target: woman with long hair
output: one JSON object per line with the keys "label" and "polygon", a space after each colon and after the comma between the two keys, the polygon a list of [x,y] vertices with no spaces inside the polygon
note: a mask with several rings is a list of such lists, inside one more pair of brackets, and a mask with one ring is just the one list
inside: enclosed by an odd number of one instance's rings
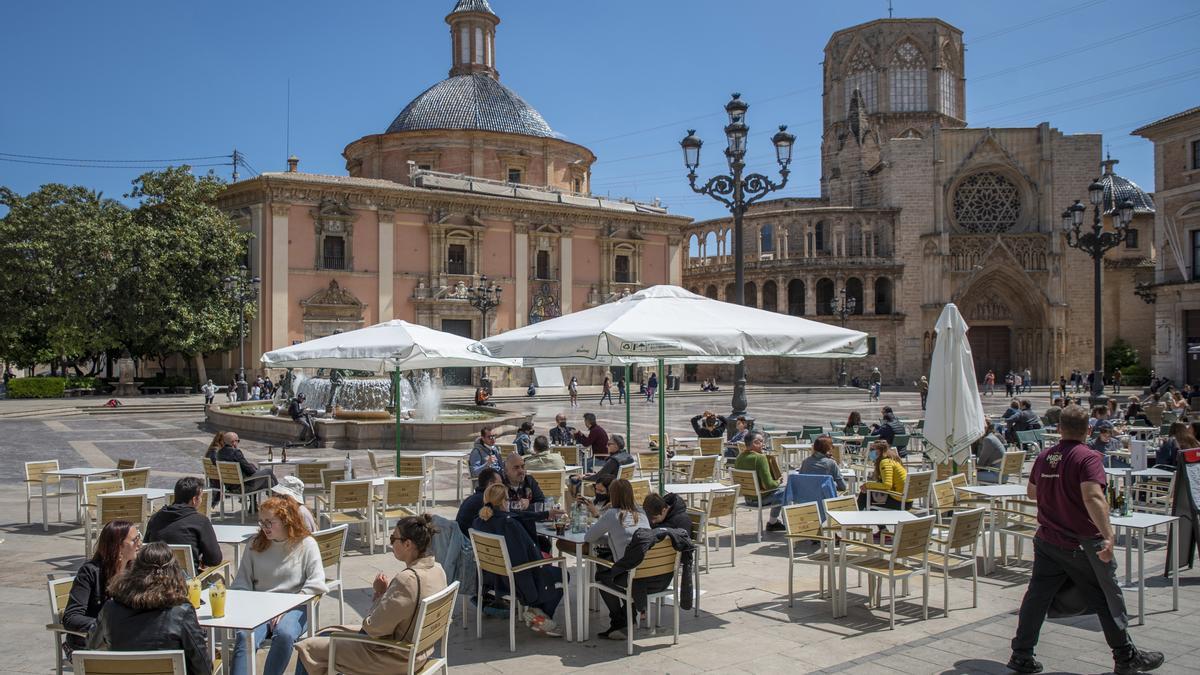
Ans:
{"label": "woman with long hair", "polygon": [[[263,502],[259,509],[259,531],[252,539],[240,563],[237,575],[230,587],[235,590],[320,595],[327,592],[324,569],[318,545],[304,524],[297,504],[287,497],[272,497]],[[271,646],[264,667],[264,675],[283,675],[290,659],[294,642],[307,628],[308,608],[301,606],[278,616],[252,630],[255,649],[270,636]],[[238,631],[231,666],[232,675],[244,675],[248,670],[246,660],[254,655],[246,653],[246,631]]]}
{"label": "woman with long hair", "polygon": [[1178,421],[1171,424],[1168,436],[1157,449],[1155,457],[1155,464],[1175,470],[1178,452],[1182,449],[1188,449],[1200,447],[1200,443],[1194,433],[1192,425]]}
{"label": "woman with long hair", "polygon": [[[508,488],[502,484],[493,484],[484,491],[484,504],[471,528],[485,533],[502,536],[513,567],[542,559],[541,551],[522,521],[509,512]],[[561,637],[553,618],[555,612],[562,599],[563,590],[556,587],[559,583],[566,584],[559,569],[548,567],[538,567],[516,573],[514,577],[517,586],[515,594],[522,605],[526,608],[522,619],[530,629],[547,637]],[[485,585],[503,592],[508,591],[506,580],[496,575],[485,574]]]}
{"label": "woman with long hair", "polygon": [[[883,491],[904,494],[907,472],[896,449],[889,446],[887,442],[881,440],[872,443],[868,459],[874,463],[873,481],[865,483],[861,486],[858,500],[859,510],[866,510],[867,490]],[[883,502],[874,502],[874,506],[895,510],[904,510],[912,503],[904,504],[892,496],[887,496]]]}
{"label": "woman with long hair", "polygon": [[[76,574],[62,618],[63,626],[68,630],[90,634],[104,604],[110,596],[112,586],[126,571],[136,556],[141,545],[141,534],[137,527],[129,521],[115,520],[106,524],[99,534],[92,559],[85,563]],[[87,639],[68,634],[66,642],[67,651],[84,648]]]}
{"label": "woman with long hair", "polygon": [[850,412],[845,427],[844,425],[843,433],[847,435],[854,435],[858,427],[863,425],[861,414],[860,412],[855,410]]}
{"label": "woman with long hair", "polygon": [[[225,432],[216,432],[207,449],[204,455],[204,461],[215,464],[218,459],[218,454],[225,443]],[[211,495],[211,506],[218,506],[220,499],[220,481],[210,479],[207,484],[212,491]]]}
{"label": "woman with long hair", "polygon": [[88,648],[96,650],[131,651],[181,650],[185,653],[186,671],[189,675],[209,675],[211,671],[205,632],[199,625],[195,611],[189,602],[185,578],[168,545],[160,542],[148,544],[139,551],[129,571],[112,583],[110,601],[105,603],[98,618],[96,628],[89,636]]}
{"label": "woman with long hair", "polygon": [[[609,508],[603,512],[598,520],[587,529],[584,539],[594,546],[606,538],[615,562],[621,560],[634,532],[638,529],[651,527],[649,520],[634,498],[632,487],[628,480],[616,479],[610,484],[608,490]],[[625,639],[624,631],[627,630],[625,605],[620,599],[605,593],[600,594],[609,610],[610,626],[606,631],[600,633],[600,637],[610,639]]]}
{"label": "woman with long hair", "polygon": [[[434,559],[431,544],[437,531],[429,514],[400,518],[390,536],[391,552],[395,559],[406,566],[389,580],[382,572],[374,578],[372,606],[360,626],[334,626],[323,631],[339,631],[362,632],[370,637],[396,641],[411,641],[415,629],[414,622],[421,600],[447,588],[447,581],[444,570]],[[339,646],[336,670],[345,673],[398,673],[407,671],[409,658],[414,657],[423,663],[428,657],[428,653],[414,655],[393,650],[379,649],[359,643],[349,642]],[[298,660],[296,674],[325,674],[329,668],[329,638],[318,636],[295,643]],[[423,664],[419,663],[416,669],[419,673]]]}

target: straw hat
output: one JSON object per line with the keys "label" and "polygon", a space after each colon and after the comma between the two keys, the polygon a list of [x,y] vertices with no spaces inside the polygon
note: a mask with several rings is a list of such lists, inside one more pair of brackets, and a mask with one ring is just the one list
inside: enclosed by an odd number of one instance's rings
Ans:
{"label": "straw hat", "polygon": [[298,477],[289,475],[281,478],[279,483],[271,488],[272,492],[282,496],[289,497],[294,501],[302,505],[304,504],[303,491],[304,493],[304,483]]}

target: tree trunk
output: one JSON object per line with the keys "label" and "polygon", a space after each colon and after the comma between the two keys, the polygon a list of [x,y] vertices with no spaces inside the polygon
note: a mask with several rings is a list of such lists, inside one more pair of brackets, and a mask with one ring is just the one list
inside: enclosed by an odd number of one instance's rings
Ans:
{"label": "tree trunk", "polygon": [[202,385],[208,380],[207,376],[203,351],[195,355],[196,368],[197,372],[197,382]]}

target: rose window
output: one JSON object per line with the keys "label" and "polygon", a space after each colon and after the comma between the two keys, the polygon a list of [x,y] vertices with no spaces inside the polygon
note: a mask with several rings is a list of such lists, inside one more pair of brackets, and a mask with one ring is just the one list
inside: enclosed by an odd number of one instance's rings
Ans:
{"label": "rose window", "polygon": [[979,233],[997,233],[1006,232],[1017,223],[1020,213],[1020,196],[1016,185],[1003,176],[993,172],[983,172],[968,177],[958,186],[953,199],[953,207],[956,220],[959,226],[970,232]]}

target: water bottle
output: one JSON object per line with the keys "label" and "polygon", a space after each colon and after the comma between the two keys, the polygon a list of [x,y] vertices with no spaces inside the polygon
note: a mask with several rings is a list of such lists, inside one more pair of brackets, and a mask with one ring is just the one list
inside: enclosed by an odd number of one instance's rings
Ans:
{"label": "water bottle", "polygon": [[576,534],[584,532],[583,523],[583,506],[577,502],[572,508],[571,519],[571,532]]}
{"label": "water bottle", "polygon": [[344,470],[345,480],[351,480],[353,476],[353,471],[351,458],[349,453],[347,453],[344,462]]}

